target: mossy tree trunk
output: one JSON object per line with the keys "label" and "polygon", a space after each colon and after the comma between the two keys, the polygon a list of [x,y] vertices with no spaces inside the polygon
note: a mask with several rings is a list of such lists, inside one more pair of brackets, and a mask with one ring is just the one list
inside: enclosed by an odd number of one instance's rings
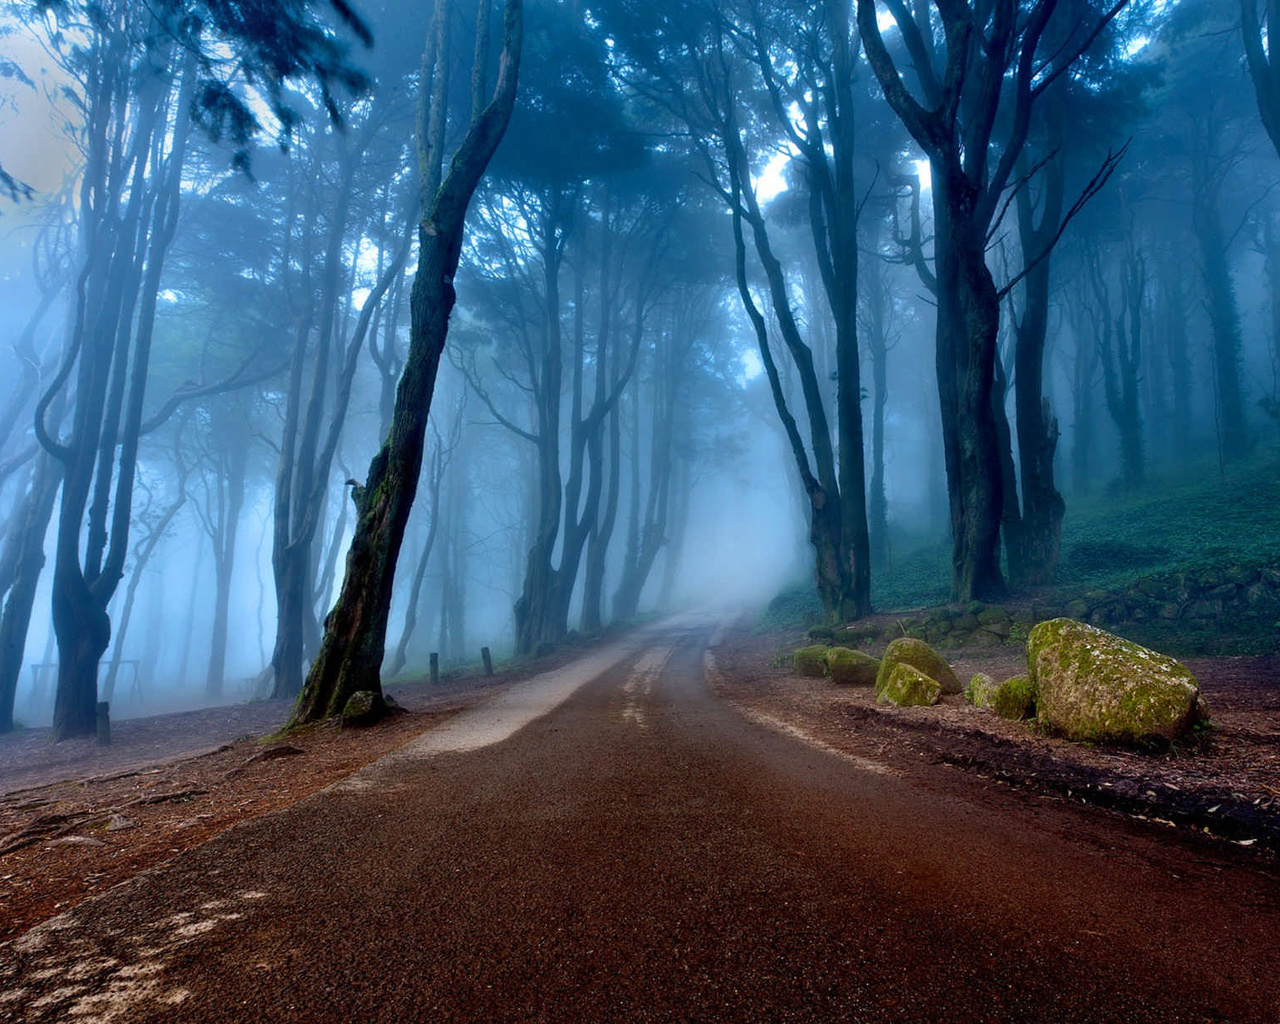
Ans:
{"label": "mossy tree trunk", "polygon": [[456,295],[453,284],[460,256],[468,205],[509,122],[514,105],[523,35],[522,0],[505,0],[502,51],[496,84],[488,105],[479,109],[488,48],[477,44],[472,76],[473,111],[470,123],[443,176],[444,108],[443,80],[448,73],[447,47],[437,46],[434,32],[423,68],[433,73],[421,82],[424,116],[419,119],[419,145],[424,201],[418,231],[419,257],[410,299],[411,328],[409,348],[397,392],[390,433],[372,460],[364,486],[352,488],[357,520],[339,600],[327,617],[324,637],[289,723],[297,725],[338,714],[355,691],[370,690],[381,695],[380,673],[397,561],[417,487],[432,396]]}

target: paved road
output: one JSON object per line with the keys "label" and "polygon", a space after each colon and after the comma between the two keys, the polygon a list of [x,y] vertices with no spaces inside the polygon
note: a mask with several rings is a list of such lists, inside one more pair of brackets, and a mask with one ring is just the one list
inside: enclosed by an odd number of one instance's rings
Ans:
{"label": "paved road", "polygon": [[1032,805],[944,768],[908,773],[815,748],[741,717],[709,697],[703,674],[708,629],[670,626],[599,657],[576,676],[542,680],[287,811],[250,822],[0,949],[0,1020],[291,1021],[1121,1021],[1280,1020],[1280,880],[1263,868],[1237,864],[1199,845],[1058,804]]}

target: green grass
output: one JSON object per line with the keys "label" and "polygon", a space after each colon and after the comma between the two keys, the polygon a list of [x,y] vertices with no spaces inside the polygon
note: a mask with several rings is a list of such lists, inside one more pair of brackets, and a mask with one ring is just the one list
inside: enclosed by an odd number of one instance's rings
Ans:
{"label": "green grass", "polygon": [[823,609],[815,588],[812,584],[797,582],[774,597],[756,620],[755,631],[762,632],[777,629],[805,628],[823,620]]}
{"label": "green grass", "polygon": [[1214,466],[1206,466],[1172,483],[1129,498],[1095,497],[1083,502],[1069,504],[1062,534],[1062,557],[1057,580],[1058,587],[1108,589],[1131,581],[1136,576],[1209,567],[1250,566],[1280,559],[1280,464],[1271,450],[1230,469],[1224,480]]}
{"label": "green grass", "polygon": [[[1156,482],[1135,495],[1096,494],[1082,499],[1068,498],[1061,540],[1061,558],[1054,590],[1064,595],[1092,589],[1117,590],[1141,576],[1214,567],[1251,566],[1280,560],[1280,457],[1269,447],[1221,474],[1215,463],[1190,466],[1178,477]],[[942,605],[950,599],[950,541],[895,537],[893,570],[873,573],[873,604],[884,611]],[[812,624],[805,617],[820,606],[811,587],[799,586],[781,593],[760,621],[795,627]]]}

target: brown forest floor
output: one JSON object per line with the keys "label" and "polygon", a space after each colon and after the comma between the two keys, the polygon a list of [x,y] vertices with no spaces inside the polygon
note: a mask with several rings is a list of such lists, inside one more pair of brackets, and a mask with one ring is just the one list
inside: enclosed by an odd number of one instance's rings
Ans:
{"label": "brown forest floor", "polygon": [[29,730],[0,737],[0,943],[12,938],[35,924],[243,821],[290,805],[356,771],[508,683],[567,659],[567,653],[491,678],[464,675],[432,688],[426,685],[390,686],[389,691],[406,711],[370,728],[346,728],[327,724],[281,738],[270,735],[287,721],[291,701],[262,701],[112,723],[112,745],[100,748],[91,738],[52,744],[46,730]]}
{"label": "brown forest floor", "polygon": [[[790,671],[788,651],[811,642],[799,631],[756,634],[736,629],[716,651],[715,692],[749,714],[782,722],[838,750],[879,760],[908,758],[944,764],[1041,797],[1076,801],[1249,846],[1270,858],[1280,854],[1280,655],[1186,659],[1210,708],[1213,726],[1203,735],[1162,750],[1071,743],[1038,730],[1034,723],[1008,721],[952,695],[933,708],[898,708],[877,704],[870,688],[837,686],[827,679],[804,678]],[[945,652],[963,682],[981,670],[999,680],[1027,672],[1021,644],[998,648]]]}
{"label": "brown forest floor", "polygon": [[[242,821],[291,805],[382,756],[507,683],[556,666],[579,653],[570,650],[495,679],[461,678],[440,687],[392,687],[407,712],[370,729],[317,728],[283,739],[257,739],[282,725],[289,709],[285,702],[264,702],[113,724],[113,746],[103,749],[89,742],[52,745],[41,731],[0,738],[0,942]],[[1008,722],[950,696],[937,708],[896,709],[876,705],[870,691],[796,676],[779,655],[804,641],[801,634],[730,629],[714,651],[713,690],[749,714],[848,753],[881,761],[942,763],[1040,798],[1080,801],[1248,845],[1269,858],[1280,851],[1280,656],[1191,660],[1213,714],[1214,729],[1201,740],[1160,752],[1076,745],[1039,733],[1027,723]],[[1002,678],[1024,671],[1021,650],[1013,647],[950,655],[963,680],[977,670]]]}

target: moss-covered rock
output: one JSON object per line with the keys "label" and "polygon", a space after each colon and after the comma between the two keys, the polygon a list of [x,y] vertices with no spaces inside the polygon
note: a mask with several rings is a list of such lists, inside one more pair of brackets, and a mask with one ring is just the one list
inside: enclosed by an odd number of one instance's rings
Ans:
{"label": "moss-covered rock", "polygon": [[1006,719],[1017,720],[1033,717],[1036,707],[1036,688],[1028,675],[1022,675],[1005,680],[996,686],[990,693],[987,706],[998,715]]}
{"label": "moss-covered rock", "polygon": [[863,652],[837,646],[831,648],[826,652],[825,659],[827,673],[836,684],[870,686],[875,684],[880,665],[878,660]]}
{"label": "moss-covered rock", "polygon": [[893,670],[899,664],[907,664],[937,682],[942,693],[959,694],[963,688],[958,678],[948,662],[924,641],[910,637],[902,637],[890,643],[884,653],[876,683],[876,690],[879,695]]}
{"label": "moss-covered rock", "polygon": [[1173,740],[1187,730],[1203,712],[1198,710],[1199,687],[1189,670],[1178,661],[1101,630],[1070,619],[1057,619],[1038,624],[1032,631],[1027,646],[1028,670],[1035,689],[1039,721],[1073,740],[1139,742],[1155,739]]}
{"label": "moss-covered rock", "polygon": [[999,684],[987,673],[979,672],[974,674],[964,691],[965,698],[977,707],[989,707],[991,695]]}
{"label": "moss-covered rock", "polygon": [[793,670],[800,675],[808,677],[823,677],[826,673],[826,664],[825,657],[829,647],[825,644],[816,644],[796,649],[792,654],[791,661]]}
{"label": "moss-covered rock", "polygon": [[842,627],[834,630],[831,637],[831,641],[833,645],[852,648],[865,641],[875,639],[880,632],[875,625],[862,625],[864,626]]}
{"label": "moss-covered rock", "polygon": [[977,617],[979,623],[984,627],[990,628],[993,626],[1003,624],[1009,622],[1009,616],[1006,610],[1000,607],[988,607],[981,612]]}
{"label": "moss-covered rock", "polygon": [[365,725],[374,723],[387,713],[387,707],[382,695],[373,691],[364,690],[354,692],[344,706],[340,717],[343,725]]}
{"label": "moss-covered rock", "polygon": [[877,700],[882,703],[889,703],[900,707],[915,706],[932,706],[938,703],[941,693],[941,686],[937,681],[906,662],[896,662],[885,677],[882,685],[878,678],[877,683]]}

